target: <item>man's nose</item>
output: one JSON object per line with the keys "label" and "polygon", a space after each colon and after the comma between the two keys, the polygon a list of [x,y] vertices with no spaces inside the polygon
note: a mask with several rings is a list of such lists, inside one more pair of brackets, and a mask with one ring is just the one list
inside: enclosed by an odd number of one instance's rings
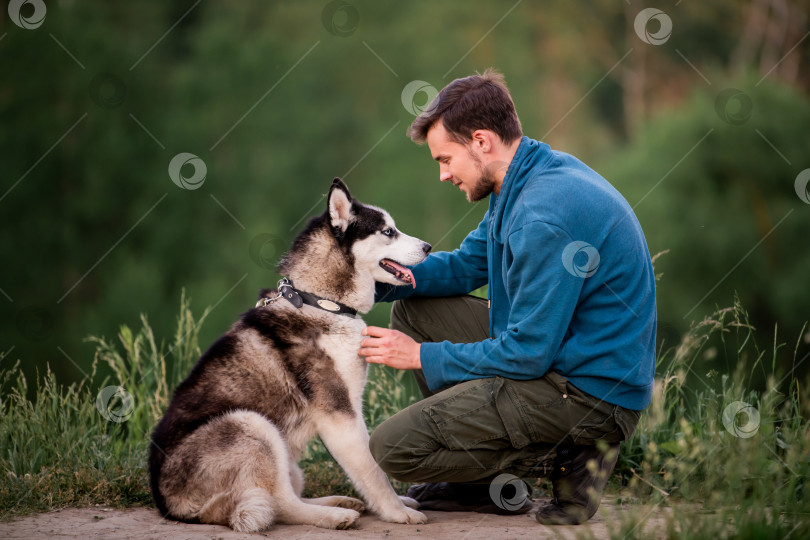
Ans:
{"label": "man's nose", "polygon": [[453,175],[448,171],[443,171],[445,172],[440,172],[440,181],[442,181],[442,182],[451,180],[451,179]]}

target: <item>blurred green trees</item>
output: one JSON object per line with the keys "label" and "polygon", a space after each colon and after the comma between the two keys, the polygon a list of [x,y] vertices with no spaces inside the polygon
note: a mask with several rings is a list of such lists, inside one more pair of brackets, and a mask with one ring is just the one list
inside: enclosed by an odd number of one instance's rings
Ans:
{"label": "blurred green trees", "polygon": [[[625,195],[643,225],[651,252],[671,250],[656,262],[656,271],[664,273],[659,283],[659,319],[678,330],[709,313],[718,303],[727,302],[738,292],[752,323],[767,334],[777,322],[782,339],[793,344],[804,322],[810,319],[810,307],[805,283],[810,271],[810,258],[807,252],[808,205],[797,196],[794,187],[798,164],[810,154],[807,127],[810,123],[810,102],[800,93],[788,87],[764,83],[756,87],[756,78],[725,82],[739,96],[749,98],[754,105],[748,114],[744,104],[727,103],[710,92],[695,90],[684,107],[666,112],[649,125],[626,149],[605,165],[604,173],[611,178],[621,178]],[[737,111],[741,114],[718,114],[718,110]]]}
{"label": "blurred green trees", "polygon": [[[796,198],[792,181],[808,164],[808,42],[805,38],[807,0],[661,4],[674,29],[664,44],[645,43],[633,28],[642,3],[568,1],[497,3],[335,1],[308,2],[49,2],[43,25],[27,31],[0,13],[0,165],[0,244],[4,258],[0,278],[0,349],[21,360],[28,374],[48,361],[60,377],[77,378],[89,365],[93,348],[81,339],[88,334],[112,335],[120,324],[134,325],[143,311],[157,328],[170,328],[181,289],[185,286],[196,310],[215,305],[200,341],[204,348],[253,302],[257,290],[276,283],[275,262],[307,218],[323,210],[323,197],[333,176],[344,176],[355,197],[389,209],[402,229],[443,249],[453,249],[483,216],[485,204],[469,205],[456,191],[438,183],[437,170],[426,150],[411,143],[403,134],[426,95],[402,96],[406,84],[419,79],[439,89],[451,80],[494,65],[506,75],[526,134],[580,157],[608,178],[635,207],[653,253],[671,249],[658,263],[660,318],[674,334],[718,304],[728,305],[736,289],[756,325],[797,331],[808,317],[803,283],[810,261],[802,231],[808,230],[810,206]],[[168,177],[169,161],[183,151],[204,161],[208,174],[199,189],[183,190]],[[729,100],[731,124],[718,113],[717,100],[725,89],[738,88],[743,97]],[[387,324],[387,304],[366,317],[372,324]],[[743,98],[753,105],[744,123],[734,122]]]}

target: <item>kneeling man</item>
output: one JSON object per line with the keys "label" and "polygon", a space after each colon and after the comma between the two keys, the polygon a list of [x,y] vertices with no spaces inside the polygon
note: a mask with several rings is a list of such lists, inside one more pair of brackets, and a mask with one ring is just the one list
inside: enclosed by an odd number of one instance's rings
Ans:
{"label": "kneeling man", "polygon": [[[632,436],[641,412],[651,401],[655,360],[656,308],[654,274],[643,232],[629,204],[612,185],[578,159],[525,136],[502,76],[491,70],[451,82],[409,128],[411,140],[427,144],[440,169],[440,180],[453,182],[473,202],[489,196],[489,208],[480,224],[455,251],[433,253],[422,263],[411,268],[416,287],[378,284],[377,301],[393,301],[392,328],[367,327],[360,354],[369,362],[413,370],[425,399],[394,415],[375,430],[370,443],[373,455],[388,474],[401,481],[422,482],[407,492],[426,510],[469,510],[504,513],[536,512],[537,521],[546,524],[579,524],[591,518],[599,506],[601,494],[616,463],[620,442]],[[554,498],[537,509],[528,497],[515,497],[528,488],[515,479],[506,497],[497,493],[505,473],[522,479],[550,476]],[[466,294],[488,284],[488,301]]]}

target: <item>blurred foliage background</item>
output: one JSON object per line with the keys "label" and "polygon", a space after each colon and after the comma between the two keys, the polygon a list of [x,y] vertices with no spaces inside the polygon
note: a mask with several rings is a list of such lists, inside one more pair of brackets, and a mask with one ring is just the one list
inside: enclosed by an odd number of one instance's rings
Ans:
{"label": "blurred foliage background", "polygon": [[[356,198],[389,209],[402,230],[431,242],[436,250],[453,250],[484,215],[486,203],[470,205],[456,189],[438,183],[438,170],[425,148],[412,144],[404,132],[433,89],[492,65],[505,74],[526,134],[582,159],[616,186],[638,213],[651,253],[670,251],[655,262],[659,280],[659,338],[671,343],[695,321],[739,297],[760,334],[798,345],[797,363],[808,357],[810,337],[803,325],[810,316],[808,232],[810,205],[799,174],[810,167],[810,47],[807,0],[718,0],[711,2],[566,1],[376,2],[369,0],[280,2],[170,1],[110,2],[73,0],[38,2],[10,2],[0,15],[0,247],[0,351],[30,374],[49,363],[61,381],[77,380],[90,369],[94,347],[87,335],[114,335],[122,324],[137,326],[140,312],[147,314],[159,338],[170,336],[184,287],[196,312],[213,307],[199,340],[203,349],[254,303],[258,289],[276,284],[275,263],[308,218],[322,212],[332,177],[343,176]],[[194,189],[180,189],[168,175],[169,162],[182,151],[196,155],[205,163],[206,179]],[[386,325],[390,304],[381,304],[365,318],[371,324]],[[421,91],[402,95],[411,81],[425,81]],[[189,163],[180,170],[188,178],[197,170]],[[785,354],[783,370],[789,370],[794,355]]]}

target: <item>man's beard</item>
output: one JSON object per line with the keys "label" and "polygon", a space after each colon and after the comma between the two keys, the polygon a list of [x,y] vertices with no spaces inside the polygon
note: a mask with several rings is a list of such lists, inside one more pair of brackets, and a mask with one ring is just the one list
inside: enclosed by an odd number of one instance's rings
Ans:
{"label": "man's beard", "polygon": [[476,202],[481,200],[488,196],[493,192],[495,185],[494,179],[492,177],[492,172],[483,166],[482,162],[478,156],[468,149],[469,154],[477,166],[479,174],[479,178],[475,185],[471,187],[470,191],[467,195],[468,202]]}
{"label": "man's beard", "polygon": [[482,174],[475,185],[470,191],[467,196],[469,202],[477,202],[487,197],[493,192],[495,184],[493,179],[489,175],[488,173],[482,170]]}

